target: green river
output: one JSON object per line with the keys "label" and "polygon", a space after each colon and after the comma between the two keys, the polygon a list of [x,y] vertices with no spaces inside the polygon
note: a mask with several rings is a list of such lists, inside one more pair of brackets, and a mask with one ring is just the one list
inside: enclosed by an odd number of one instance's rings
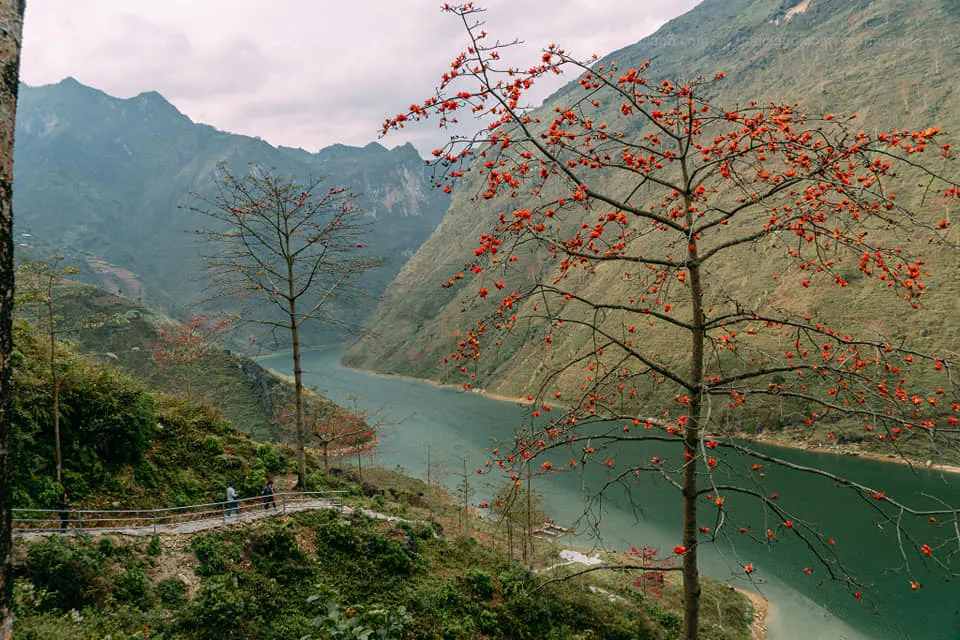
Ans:
{"label": "green river", "polygon": [[[835,487],[828,481],[765,465],[767,490],[777,492],[779,503],[834,538],[840,557],[863,585],[861,600],[828,579],[827,572],[795,537],[780,529],[773,546],[759,545],[734,531],[728,540],[701,546],[701,570],[719,579],[760,593],[772,603],[767,620],[769,640],[872,639],[901,639],[960,640],[960,581],[950,582],[932,572],[906,541],[912,574],[904,573],[895,528],[881,523],[874,505],[848,489]],[[374,463],[387,468],[401,467],[409,475],[426,478],[428,444],[432,465],[448,470],[448,485],[457,485],[455,470],[463,465],[457,456],[472,455],[470,469],[483,466],[493,447],[510,442],[514,427],[528,420],[529,410],[520,405],[420,382],[346,369],[338,364],[339,350],[319,349],[304,353],[304,381],[341,404],[353,397],[366,412],[386,411],[398,423],[387,427]],[[607,495],[601,514],[594,510],[588,521],[599,520],[604,547],[612,550],[652,544],[668,553],[680,540],[681,508],[677,492],[664,482],[642,476],[629,501],[624,493]],[[960,477],[852,457],[756,446],[795,463],[820,467],[848,477],[890,496],[936,509],[931,495],[954,504],[960,501]],[[595,465],[584,474],[556,473],[534,479],[534,489],[543,497],[542,508],[560,525],[575,527],[583,535],[563,537],[566,544],[589,547],[596,542],[580,520],[591,492],[616,470]],[[778,528],[779,522],[765,521],[752,502],[738,501],[727,493],[726,510],[755,531]],[[619,451],[618,457],[645,460],[654,455],[669,457],[672,451],[659,442]],[[925,520],[905,523],[921,542],[934,541],[948,523],[931,524]],[[260,359],[262,365],[288,375],[293,370],[289,353]],[[490,499],[494,489],[475,477],[474,504]],[[756,568],[748,580],[741,567],[749,562]],[[712,517],[707,504],[701,507],[702,517]],[[912,590],[912,578],[922,586]]]}

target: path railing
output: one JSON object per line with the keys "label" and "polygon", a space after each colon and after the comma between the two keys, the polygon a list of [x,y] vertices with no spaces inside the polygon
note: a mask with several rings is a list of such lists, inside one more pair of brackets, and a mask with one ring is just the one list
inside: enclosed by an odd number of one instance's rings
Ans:
{"label": "path railing", "polygon": [[[114,532],[135,534],[173,532],[207,528],[220,524],[224,525],[242,519],[252,519],[269,515],[306,510],[328,508],[342,509],[344,491],[322,491],[318,492],[276,492],[272,499],[262,496],[238,499],[239,514],[226,501],[156,509],[101,510],[83,509],[13,509],[13,536],[41,535],[55,533],[73,534]],[[192,527],[190,522],[205,525]]]}

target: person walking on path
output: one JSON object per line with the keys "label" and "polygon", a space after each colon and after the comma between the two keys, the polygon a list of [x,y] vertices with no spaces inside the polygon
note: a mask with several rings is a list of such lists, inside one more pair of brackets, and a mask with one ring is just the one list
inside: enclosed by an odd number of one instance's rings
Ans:
{"label": "person walking on path", "polygon": [[262,491],[264,509],[267,510],[272,507],[275,508],[275,501],[273,484],[273,480],[269,479]]}
{"label": "person walking on path", "polygon": [[64,491],[61,495],[58,514],[61,522],[60,532],[65,534],[69,523],[69,502],[68,493]]}
{"label": "person walking on path", "polygon": [[235,487],[235,482],[232,481],[228,483],[226,491],[227,507],[227,511],[226,515],[230,516],[235,509],[237,517],[241,514],[237,493]]}

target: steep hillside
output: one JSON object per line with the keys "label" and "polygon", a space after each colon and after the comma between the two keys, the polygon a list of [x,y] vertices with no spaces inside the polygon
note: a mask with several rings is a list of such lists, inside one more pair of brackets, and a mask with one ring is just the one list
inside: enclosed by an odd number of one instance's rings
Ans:
{"label": "steep hillside", "polygon": [[[960,108],[955,98],[960,51],[947,43],[960,25],[960,5],[954,0],[877,0],[852,3],[835,0],[708,0],[651,36],[600,61],[603,66],[615,60],[621,70],[636,67],[650,59],[650,80],[709,78],[722,71],[727,78],[712,89],[715,103],[733,108],[750,100],[799,102],[812,112],[856,112],[870,130],[937,125],[949,131],[960,130]],[[532,324],[525,335],[514,334],[477,366],[475,379],[465,379],[457,368],[442,363],[481,316],[477,291],[493,284],[484,276],[474,276],[468,269],[481,233],[491,230],[499,212],[523,206],[523,200],[476,201],[477,183],[468,181],[458,186],[448,215],[388,289],[369,336],[350,349],[344,361],[351,366],[475,385],[512,396],[536,392],[552,364],[530,339],[541,330]],[[909,320],[905,308],[886,306],[874,289],[828,299],[812,288],[803,300],[786,298],[767,255],[743,253],[741,262],[716,265],[716,273],[743,289],[782,305],[808,306],[829,319],[857,329],[871,322],[918,343],[920,347],[956,353],[960,347],[960,328],[955,318],[958,264],[955,252],[929,248],[933,274],[922,324]],[[569,328],[554,335],[551,350],[558,363],[581,350],[590,335]],[[522,288],[544,273],[536,254],[527,256],[522,270],[507,273],[509,289]],[[630,298],[629,287],[617,273],[600,273],[588,281],[596,289],[623,292],[622,300]],[[606,120],[615,132],[623,125],[618,99],[605,102],[594,120]],[[547,100],[542,116],[580,90],[575,81]],[[645,334],[637,340],[657,340],[681,362],[683,353],[664,332]],[[569,378],[561,383],[566,391],[583,382]],[[461,270],[467,277],[443,287]],[[621,193],[631,185],[618,184]],[[507,39],[515,34],[496,34]]]}
{"label": "steep hillside", "polygon": [[[184,401],[217,411],[238,430],[263,442],[290,443],[295,439],[293,432],[278,425],[276,416],[293,397],[292,382],[264,369],[252,359],[224,348],[220,341],[223,335],[216,322],[204,316],[198,317],[188,327],[118,295],[73,280],[60,279],[53,290],[58,345],[58,368],[70,369],[77,360],[122,372],[155,389],[161,390]],[[17,318],[26,323],[22,336],[41,351],[36,356],[49,357],[49,324],[43,308],[21,300],[17,309]],[[339,412],[333,403],[308,389],[307,404]],[[29,299],[32,285],[29,272],[18,275],[18,294]],[[36,331],[43,339],[31,338]]]}
{"label": "steep hillside", "polygon": [[391,258],[385,266],[369,275],[370,297],[375,298],[438,223],[450,199],[431,189],[420,157],[411,145],[388,150],[375,143],[361,149],[338,145],[313,153],[291,148],[275,148],[259,139],[227,133],[191,121],[157,93],[151,91],[129,99],[118,99],[68,78],[53,86],[21,87],[16,138],[16,195],[17,225],[21,243],[80,257],[84,263],[83,276],[90,282],[173,315],[182,315],[189,304],[204,298],[205,276],[200,267],[200,255],[207,250],[193,233],[208,223],[185,208],[195,201],[189,192],[204,192],[210,187],[217,162],[229,162],[239,173],[252,161],[302,179],[324,176],[330,185],[343,185],[361,196],[358,203],[373,223],[368,247],[372,254]]}

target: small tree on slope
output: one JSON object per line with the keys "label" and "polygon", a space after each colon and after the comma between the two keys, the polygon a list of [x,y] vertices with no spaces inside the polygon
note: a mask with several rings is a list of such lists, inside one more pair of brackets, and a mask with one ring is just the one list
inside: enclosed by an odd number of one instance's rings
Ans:
{"label": "small tree on slope", "polygon": [[[918,248],[957,261],[948,218],[960,199],[950,147],[938,129],[870,133],[858,127],[855,117],[811,116],[796,105],[774,104],[725,108],[710,101],[711,86],[724,75],[683,83],[650,81],[646,65],[627,70],[576,60],[554,44],[527,70],[506,68],[500,61],[503,44],[490,42],[472,4],[445,8],[464,23],[470,46],[451,63],[435,95],[384,123],[383,133],[432,116],[445,128],[463,113],[480,114],[486,126],[473,138],[456,138],[433,154],[447,181],[458,180],[501,211],[481,238],[471,265],[477,295],[493,307],[450,355],[467,372],[488,345],[506,349],[510,331],[522,328],[535,338],[551,371],[535,400],[534,415],[552,415],[547,399],[567,405],[563,416],[519,434],[513,459],[529,466],[545,451],[572,449],[571,467],[597,463],[615,470],[607,487],[653,473],[679,492],[684,522],[675,553],[682,557],[686,638],[697,638],[699,602],[698,545],[738,529],[737,512],[726,508],[726,498],[742,494],[758,501],[772,526],[756,538],[769,545],[779,535],[795,536],[860,598],[860,587],[836,556],[832,538],[795,515],[763,486],[764,465],[784,465],[850,488],[876,508],[881,522],[898,531],[903,569],[918,558],[949,572],[950,549],[960,544],[960,535],[944,526],[923,539],[901,523],[907,515],[932,521],[958,518],[956,503],[920,508],[821,469],[793,464],[734,440],[728,425],[754,408],[786,402],[810,424],[836,418],[859,423],[865,435],[895,449],[908,437],[927,439],[933,448],[957,447],[959,401],[949,359],[913,349],[871,327],[869,309],[850,327],[834,327],[819,318],[822,297],[834,305],[855,304],[851,290],[871,287],[912,311],[920,308],[931,279]],[[527,91],[540,77],[567,69],[580,73],[579,93],[563,93],[549,118],[521,108]],[[664,442],[664,453],[644,460],[616,460],[618,450],[636,441]],[[773,293],[755,290],[759,277],[772,278]],[[577,395],[564,396],[576,371],[580,377]],[[553,353],[553,345],[570,334],[565,352]],[[536,260],[533,278],[517,267]],[[753,562],[737,560],[743,573],[752,574]]]}

